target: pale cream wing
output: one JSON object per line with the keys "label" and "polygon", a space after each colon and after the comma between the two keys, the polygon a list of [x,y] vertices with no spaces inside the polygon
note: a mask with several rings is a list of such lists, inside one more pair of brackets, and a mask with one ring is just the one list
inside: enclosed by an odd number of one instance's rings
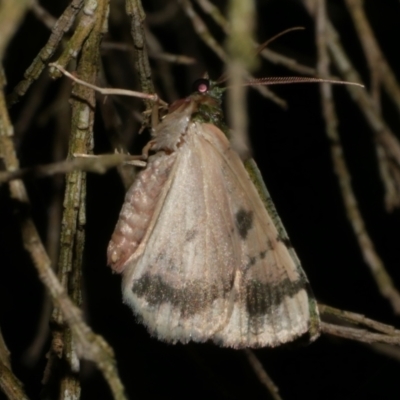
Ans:
{"label": "pale cream wing", "polygon": [[300,267],[290,255],[286,240],[279,235],[240,159],[229,147],[229,143],[221,131],[212,125],[195,123],[189,127],[184,144],[178,151],[174,175],[156,221],[152,221],[152,229],[146,233],[144,252],[127,266],[124,276],[124,298],[143,319],[149,330],[160,338],[169,341],[201,341],[212,339],[222,346],[245,347],[273,346],[295,339],[308,331],[310,316],[308,297],[308,283]]}
{"label": "pale cream wing", "polygon": [[235,273],[239,266],[240,253],[229,201],[230,194],[226,191],[220,156],[212,147],[196,130],[197,125],[191,125],[184,137],[184,142],[177,152],[174,168],[174,175],[170,177],[167,187],[163,189],[163,199],[140,246],[141,250],[127,264],[124,270],[123,291],[125,300],[134,310],[151,332],[161,339],[174,342],[203,341],[210,339],[218,331],[227,326],[234,300],[233,286]]}
{"label": "pale cream wing", "polygon": [[240,268],[236,271],[235,282],[236,296],[231,317],[227,326],[216,334],[216,338],[234,347],[246,347],[273,346],[290,341],[308,332],[310,328],[310,311],[314,314],[314,302],[309,301],[309,297],[313,297],[306,277],[297,259],[291,256],[293,250],[286,236],[280,235],[258,194],[238,155],[229,148],[229,144],[223,133],[213,125],[203,125],[204,137],[220,155],[226,190],[230,193],[230,205],[239,235],[238,239],[241,252]]}

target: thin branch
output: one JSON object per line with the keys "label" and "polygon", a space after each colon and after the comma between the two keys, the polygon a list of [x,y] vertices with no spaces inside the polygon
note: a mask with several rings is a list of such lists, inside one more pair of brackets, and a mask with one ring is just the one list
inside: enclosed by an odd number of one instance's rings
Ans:
{"label": "thin branch", "polygon": [[246,355],[250,365],[253,369],[259,380],[267,389],[271,395],[274,400],[283,400],[279,393],[279,389],[267,373],[259,360],[256,356],[253,351],[247,349],[243,351]]}
{"label": "thin branch", "polygon": [[[371,76],[371,95],[377,114],[381,114],[381,97],[380,92],[381,86],[383,83],[389,95],[394,101],[400,112],[400,87],[393,72],[387,62],[379,46],[363,9],[363,1],[359,0],[346,0],[346,4],[355,26],[367,60]],[[400,207],[400,187],[396,184],[397,179],[400,174],[400,168],[392,163],[387,159],[387,154],[378,142],[376,148],[377,156],[381,178],[385,189],[385,201],[386,209],[390,212],[395,208]]]}
{"label": "thin branch", "polygon": [[89,83],[76,77],[63,68],[62,66],[56,63],[50,63],[49,66],[56,69],[60,71],[66,76],[75,82],[83,86],[87,87],[96,91],[104,95],[119,95],[135,97],[141,98],[153,101],[158,101],[159,99],[156,94],[151,94],[145,93],[129,90],[124,89],[102,88],[95,85]]}
{"label": "thin branch", "polygon": [[[131,34],[133,39],[135,52],[135,69],[139,75],[139,79],[142,91],[145,93],[155,93],[154,87],[148,55],[145,33],[143,24],[145,19],[145,14],[140,0],[126,0],[126,10],[128,15],[131,19]],[[152,104],[145,101],[146,109],[152,109]]]}
{"label": "thin branch", "polygon": [[0,360],[0,388],[5,394],[9,400],[29,400],[23,389],[23,385],[22,384],[5,364]]}
{"label": "thin branch", "polygon": [[355,26],[358,32],[358,36],[363,47],[364,52],[367,58],[372,75],[374,77],[378,76],[380,82],[394,102],[399,112],[400,112],[400,85],[396,78],[396,75],[389,65],[376,39],[372,28],[368,21],[363,8],[363,1],[359,0],[346,0],[346,4]]}
{"label": "thin branch", "polygon": [[42,22],[48,29],[52,30],[56,23],[57,23],[57,19],[50,14],[46,9],[41,6],[37,0],[31,0],[31,10],[38,20]]}
{"label": "thin branch", "polygon": [[400,331],[395,329],[394,327],[368,318],[363,315],[352,312],[339,309],[326,305],[318,303],[318,308],[320,312],[323,319],[330,319],[334,318],[334,320],[338,321],[342,324],[351,324],[359,326],[363,326],[381,333],[384,333],[388,335],[395,335],[400,334]]}
{"label": "thin branch", "polygon": [[[175,64],[190,65],[194,64],[197,61],[192,57],[184,55],[168,53],[163,51],[151,49],[149,45],[149,57],[153,59],[160,60]],[[106,41],[102,43],[101,48],[105,50],[113,50],[130,52],[134,52],[134,48],[131,44]],[[149,41],[147,30],[146,35],[147,41]]]}
{"label": "thin branch", "polygon": [[[113,351],[102,337],[93,333],[91,329],[84,322],[80,311],[73,303],[64,290],[51,267],[51,263],[29,211],[29,201],[23,181],[15,180],[9,183],[11,195],[16,201],[18,208],[20,220],[23,244],[30,255],[38,273],[40,279],[49,291],[55,305],[59,308],[63,315],[66,323],[71,329],[78,353],[81,357],[94,362],[102,372],[110,387],[115,399],[121,400],[126,399],[123,386],[118,376]],[[13,130],[7,110],[3,90],[0,94],[0,130],[0,148],[5,167],[8,171],[17,170],[19,165],[13,141]],[[0,88],[3,89],[5,82],[2,74],[0,72]]]}
{"label": "thin branch", "polygon": [[[394,160],[400,167],[400,144],[398,140],[382,118],[376,111],[373,100],[366,91],[359,90],[349,85],[347,89],[350,93],[353,99],[359,107],[376,136],[376,140],[381,144],[390,159]],[[339,37],[332,25],[328,20],[327,25],[327,31],[328,47],[333,60],[336,66],[344,78],[344,79],[355,82],[361,82],[360,76],[352,65],[343,48],[340,43]]]}
{"label": "thin branch", "polygon": [[[345,160],[339,134],[337,128],[338,122],[332,96],[331,87],[325,83],[321,83],[321,93],[323,112],[326,123],[326,133],[331,144],[331,154],[335,172],[338,178],[341,191],[348,218],[351,224],[356,237],[365,262],[369,268],[377,284],[380,293],[390,302],[393,309],[396,314],[400,314],[400,294],[395,287],[393,281],[388,273],[382,260],[377,253],[374,245],[366,229],[365,223],[360,212],[357,199],[354,193],[351,183],[351,176]],[[324,6],[324,0],[315,3],[317,6],[315,10],[309,5],[310,9],[315,15],[317,25],[316,36],[318,55],[318,64],[317,69],[320,76],[329,76],[329,55],[327,50],[331,40],[331,29],[326,14]],[[346,86],[348,90],[356,90],[351,86]],[[361,93],[366,92],[362,90],[357,91]]]}
{"label": "thin branch", "polygon": [[0,4],[0,25],[1,29],[0,42],[0,62],[2,62],[7,47],[11,39],[18,28],[25,14],[29,10],[30,4],[30,0],[22,0],[18,1],[12,0],[3,0]]}
{"label": "thin branch", "polygon": [[348,327],[340,326],[323,322],[321,322],[321,332],[326,334],[335,336],[356,341],[363,343],[373,344],[378,343],[384,343],[396,346],[400,346],[400,333],[395,334],[397,335],[390,336],[386,334],[374,333],[368,331],[364,329],[360,329]]}
{"label": "thin branch", "polygon": [[232,146],[239,154],[243,160],[250,158],[250,148],[247,129],[248,122],[246,94],[248,88],[244,85],[245,79],[246,69],[256,67],[258,61],[251,45],[254,36],[255,22],[255,2],[250,0],[245,2],[232,0],[228,4],[228,13],[229,23],[232,28],[231,33],[227,39],[226,46],[230,61],[225,67],[231,89],[227,94],[227,104],[229,124],[232,129]]}
{"label": "thin branch", "polygon": [[76,17],[83,5],[83,0],[72,0],[69,5],[60,17],[54,27],[47,43],[40,51],[31,64],[24,73],[24,79],[17,84],[13,91],[8,97],[8,104],[11,105],[15,104],[27,91],[34,81],[36,81],[45,67],[47,62],[54,54],[63,37],[69,30],[75,21]]}
{"label": "thin branch", "polygon": [[[301,64],[296,60],[275,52],[269,49],[264,48],[260,53],[264,58],[274,64],[281,65],[297,73],[306,75],[315,76],[317,71],[315,69]],[[211,17],[223,30],[228,36],[230,33],[230,27],[228,22],[223,15],[216,6],[212,4],[209,0],[197,0],[197,2],[205,13],[211,16]],[[253,46],[255,49],[259,48],[260,44],[255,42],[254,41]]]}
{"label": "thin branch", "polygon": [[13,171],[0,171],[0,185],[10,181],[22,178],[40,178],[60,174],[66,174],[75,171],[82,171],[103,174],[109,169],[120,165],[127,162],[134,162],[134,165],[142,167],[146,164],[141,162],[142,156],[134,156],[126,154],[107,154],[105,155],[86,157],[79,157],[69,160],[26,168]]}
{"label": "thin branch", "polygon": [[[97,1],[85,0],[84,6],[77,25],[72,36],[65,45],[62,54],[60,55],[55,63],[65,68],[71,60],[77,58],[77,57],[95,25],[98,14],[98,9],[99,5]],[[60,78],[63,74],[57,69],[50,69],[50,75],[53,79]]]}
{"label": "thin branch", "polygon": [[[190,0],[179,0],[185,13],[191,21],[195,31],[208,47],[210,47],[215,53],[225,64],[229,63],[228,57],[223,49],[214,38],[204,22],[196,12],[191,4]],[[286,102],[264,86],[254,86],[254,89],[258,91],[262,96],[269,99],[283,108],[286,108],[287,106]],[[248,74],[248,79],[251,80],[255,78]]]}

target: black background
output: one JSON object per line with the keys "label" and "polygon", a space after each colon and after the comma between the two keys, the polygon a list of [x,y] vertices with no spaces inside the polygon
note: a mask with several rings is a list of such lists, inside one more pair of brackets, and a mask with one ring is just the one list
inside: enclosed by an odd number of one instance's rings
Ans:
{"label": "black background", "polygon": [[[318,301],[335,307],[360,313],[385,323],[400,326],[388,302],[379,294],[375,283],[362,257],[346,215],[331,160],[329,145],[325,135],[317,84],[274,87],[274,91],[287,101],[288,109],[284,110],[264,99],[254,90],[249,91],[250,134],[256,160],[281,217],[307,274]],[[242,352],[219,348],[210,344],[168,345],[151,338],[143,326],[137,324],[129,308],[121,303],[120,277],[112,274],[106,263],[106,249],[123,200],[124,189],[114,169],[103,175],[89,175],[87,201],[87,234],[83,273],[87,319],[95,332],[102,334],[115,350],[119,370],[129,398],[169,398],[184,399],[193,397],[214,399],[271,398],[255,376]],[[322,335],[313,345],[305,347],[285,347],[257,350],[256,354],[280,390],[283,399],[398,399],[400,394],[398,382],[400,367],[395,358],[382,355],[369,346]],[[24,360],[24,355],[35,334],[44,296],[44,291],[29,256],[23,249],[19,230],[6,185],[0,188],[0,326],[11,353],[14,373],[24,382],[27,394],[33,399],[39,398],[47,345],[37,363],[30,367]],[[394,282],[400,287],[399,211],[385,212],[382,186],[377,167],[373,136],[363,117],[342,86],[334,89],[345,156],[353,178],[352,183],[369,233]],[[314,23],[298,0],[259,0],[258,5],[258,39],[263,41],[281,31],[294,26],[305,26],[306,31],[290,33],[271,44],[271,48],[310,66],[315,65]],[[174,84],[180,97],[188,95],[191,81],[207,69],[214,79],[223,71],[223,65],[195,35],[185,15],[180,12],[166,25],[150,27],[168,52],[196,56],[197,64],[191,67],[172,66]],[[48,85],[36,116],[23,136],[17,136],[16,142],[22,166],[51,162],[55,125],[51,118],[44,124],[40,119],[53,102],[60,83]],[[22,77],[24,71],[48,38],[49,31],[30,14],[26,18],[9,47],[5,63],[9,93]],[[396,0],[365,0],[366,11],[384,53],[395,72],[400,68],[398,49],[400,3]],[[342,1],[328,1],[329,16],[340,33],[342,43],[365,81],[369,79],[366,63],[350,18]],[[54,189],[53,179],[27,180],[33,215],[41,234],[45,240],[49,202]],[[100,374],[93,366],[85,364],[82,374],[82,399],[112,398]],[[95,153],[112,152],[98,114],[95,126]],[[126,16],[122,25],[111,25],[107,40],[129,41],[129,23]],[[297,74],[263,61],[256,76],[284,76]],[[384,95],[383,112],[393,130],[398,132],[399,122],[393,106]],[[120,82],[108,81],[109,86],[134,88],[134,75],[128,63]],[[58,17],[67,3],[42,0],[41,4]],[[162,9],[167,1],[144,2],[149,15]],[[103,54],[105,67],[120,60],[119,52]],[[25,98],[10,111],[13,121],[18,122]],[[147,137],[139,139],[130,149],[135,154]],[[216,27],[211,29],[222,44],[223,36]],[[112,3],[123,11],[122,1]],[[222,0],[218,4],[224,11],[226,4]],[[204,20],[212,27],[210,18]]]}

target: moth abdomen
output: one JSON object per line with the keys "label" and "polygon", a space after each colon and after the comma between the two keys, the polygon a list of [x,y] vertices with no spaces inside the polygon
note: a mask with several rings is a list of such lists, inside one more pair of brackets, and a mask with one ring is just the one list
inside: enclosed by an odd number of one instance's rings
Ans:
{"label": "moth abdomen", "polygon": [[155,208],[159,200],[161,192],[168,178],[175,159],[174,154],[168,155],[156,156],[150,159],[145,170],[141,171],[132,185],[127,192],[121,212],[107,250],[108,259],[108,263],[114,271],[121,273],[124,269],[126,264],[138,247],[145,235]]}

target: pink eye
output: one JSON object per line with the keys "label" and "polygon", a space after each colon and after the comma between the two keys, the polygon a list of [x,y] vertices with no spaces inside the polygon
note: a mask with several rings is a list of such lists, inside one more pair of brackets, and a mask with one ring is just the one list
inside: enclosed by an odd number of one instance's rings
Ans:
{"label": "pink eye", "polygon": [[195,81],[192,86],[193,90],[193,92],[204,93],[208,92],[208,91],[210,87],[210,82],[208,79],[200,78]]}

